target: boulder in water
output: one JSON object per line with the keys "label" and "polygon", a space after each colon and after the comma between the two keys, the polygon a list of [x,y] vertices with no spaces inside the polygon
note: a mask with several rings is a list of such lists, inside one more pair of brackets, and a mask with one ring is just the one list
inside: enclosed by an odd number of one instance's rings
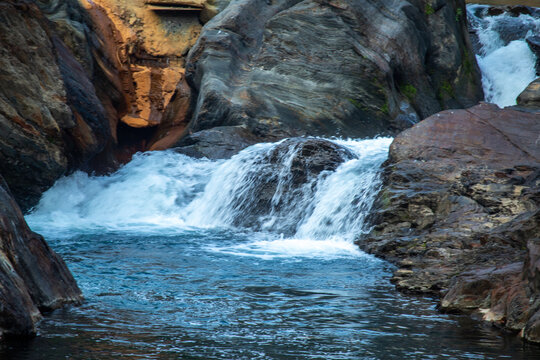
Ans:
{"label": "boulder in water", "polygon": [[188,135],[175,144],[177,152],[179,152],[195,158],[222,159],[229,158],[245,148],[260,141],[260,139],[255,136],[245,128],[240,126],[223,126],[201,131]]}
{"label": "boulder in water", "polygon": [[0,176],[0,338],[7,336],[31,336],[36,334],[35,324],[41,319],[41,312],[56,309],[66,304],[76,304],[81,302],[82,295],[73,277],[62,260],[46,243],[42,237],[29,229],[18,206],[10,194],[6,184]]}
{"label": "boulder in water", "polygon": [[262,228],[290,235],[294,233],[299,223],[312,209],[303,206],[302,199],[311,198],[314,194],[319,181],[345,161],[355,158],[354,154],[347,149],[327,140],[310,138],[291,138],[284,141],[249,162],[249,169],[239,181],[240,191],[236,192],[229,206],[238,214],[232,221],[233,225],[258,229]]}

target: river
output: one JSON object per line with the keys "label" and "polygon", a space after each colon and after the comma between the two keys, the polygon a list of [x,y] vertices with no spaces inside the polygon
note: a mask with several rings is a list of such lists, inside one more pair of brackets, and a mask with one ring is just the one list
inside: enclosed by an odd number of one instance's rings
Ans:
{"label": "river", "polygon": [[[279,144],[259,144],[246,149],[231,159],[216,161],[190,158],[171,150],[136,155],[131,162],[109,176],[97,177],[78,172],[60,180],[45,193],[38,206],[26,218],[32,229],[44,235],[53,249],[62,255],[78,282],[87,301],[81,306],[62,309],[49,314],[40,324],[38,337],[32,340],[6,343],[0,349],[0,359],[399,359],[528,359],[540,356],[540,348],[522,343],[519,339],[466,316],[446,315],[437,312],[435,299],[399,294],[389,280],[393,266],[360,251],[352,241],[366,229],[365,220],[379,185],[378,169],[385,159],[392,138],[330,141],[354,154],[334,171],[311,178],[291,195],[291,160],[296,150],[292,147],[278,159],[279,171],[270,173],[264,159]],[[500,92],[499,71],[493,70],[510,55],[495,57],[497,50],[529,61],[502,72],[522,89],[530,77],[530,59],[535,60],[519,42],[494,42],[492,19],[479,19],[475,24],[482,32],[483,47],[478,57],[483,73],[487,99],[507,106],[517,95]],[[274,175],[278,185],[268,211],[255,217],[249,212],[257,198],[258,180]],[[469,6],[469,12],[480,11],[478,6]],[[516,73],[527,73],[518,79]]]}

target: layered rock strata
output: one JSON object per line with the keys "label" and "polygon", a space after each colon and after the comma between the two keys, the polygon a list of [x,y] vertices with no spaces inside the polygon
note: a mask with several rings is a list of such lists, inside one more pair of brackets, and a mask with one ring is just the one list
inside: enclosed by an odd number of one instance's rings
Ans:
{"label": "layered rock strata", "polygon": [[4,176],[20,205],[26,209],[35,203],[42,192],[52,185],[54,181],[70,168],[82,166],[103,150],[111,135],[104,109],[96,95],[93,86],[80,64],[51,30],[46,19],[35,5],[29,2],[12,0],[0,3],[0,69],[0,127],[2,135],[0,142],[0,174]]}
{"label": "layered rock strata", "polygon": [[384,169],[382,189],[375,203],[372,221],[374,227],[370,234],[358,242],[363,249],[394,262],[399,265],[392,279],[402,291],[434,294],[441,297],[440,310],[454,312],[472,312],[500,326],[521,331],[524,339],[540,342],[540,297],[537,268],[540,237],[540,112],[533,109],[500,109],[495,105],[481,104],[466,110],[446,111],[432,116],[397,136],[390,149],[390,155]]}
{"label": "layered rock strata", "polygon": [[271,139],[300,135],[335,135],[361,137],[401,130],[444,108],[472,106],[483,97],[476,62],[468,41],[464,1],[428,1],[282,0],[269,3],[261,0],[242,0],[233,3],[206,25],[198,41],[189,54],[186,77],[198,95],[189,131],[195,132],[221,126],[244,126],[255,136]]}

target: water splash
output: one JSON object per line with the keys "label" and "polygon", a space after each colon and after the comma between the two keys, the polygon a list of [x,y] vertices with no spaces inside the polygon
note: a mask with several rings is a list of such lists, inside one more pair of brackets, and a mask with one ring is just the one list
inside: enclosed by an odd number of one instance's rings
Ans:
{"label": "water splash", "polygon": [[[516,100],[519,95],[536,77],[535,69],[536,57],[527,44],[526,38],[540,33],[540,20],[529,15],[512,16],[506,13],[496,16],[486,16],[487,6],[482,5],[468,5],[468,15],[471,28],[476,32],[481,47],[476,57],[482,74],[482,82],[486,101],[496,104],[501,107],[516,105]],[[514,34],[509,34],[506,28],[517,29]]]}
{"label": "water splash", "polygon": [[[364,219],[370,207],[379,184],[378,169],[387,156],[390,138],[367,140],[334,141],[338,149],[353,155],[332,171],[324,171],[306,180],[305,184],[296,189],[291,189],[292,160],[296,150],[292,146],[273,161],[279,164],[279,173],[272,174],[265,160],[281,143],[256,144],[228,160],[212,161],[204,159],[195,159],[170,151],[137,154],[132,161],[110,176],[91,176],[78,172],[61,179],[45,193],[37,206],[26,218],[33,229],[47,236],[70,236],[74,233],[123,232],[152,235],[161,235],[185,233],[198,229],[224,229],[255,234],[252,242],[224,248],[216,243],[212,251],[226,251],[257,256],[322,256],[347,255],[359,256],[360,252],[352,243],[353,237],[363,231]],[[273,175],[277,180],[266,213],[248,213],[252,202],[262,190],[258,185],[261,179],[267,179]]]}

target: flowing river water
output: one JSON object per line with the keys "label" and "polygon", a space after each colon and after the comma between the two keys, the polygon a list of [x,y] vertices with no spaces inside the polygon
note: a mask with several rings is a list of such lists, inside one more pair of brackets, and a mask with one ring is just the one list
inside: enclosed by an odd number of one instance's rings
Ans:
{"label": "flowing river water", "polygon": [[[78,282],[87,301],[81,306],[62,309],[48,315],[40,325],[38,337],[29,341],[8,343],[0,346],[0,359],[385,359],[528,359],[540,356],[540,349],[466,316],[444,315],[437,312],[434,299],[399,294],[389,282],[392,266],[360,251],[353,243],[354,238],[366,230],[364,221],[379,186],[378,169],[387,156],[390,137],[364,140],[331,140],[354,155],[335,170],[309,179],[304,186],[291,192],[291,165],[296,149],[292,146],[276,160],[280,171],[270,171],[265,161],[278,144],[259,144],[246,149],[232,159],[216,161],[190,158],[171,150],[136,155],[132,161],[111,176],[95,177],[78,172],[60,180],[43,197],[33,212],[26,217],[32,229],[44,235],[53,249],[62,255]],[[258,194],[257,180],[272,177],[277,186],[268,211],[255,217],[249,212]],[[492,52],[487,51],[478,57],[481,64]]]}

